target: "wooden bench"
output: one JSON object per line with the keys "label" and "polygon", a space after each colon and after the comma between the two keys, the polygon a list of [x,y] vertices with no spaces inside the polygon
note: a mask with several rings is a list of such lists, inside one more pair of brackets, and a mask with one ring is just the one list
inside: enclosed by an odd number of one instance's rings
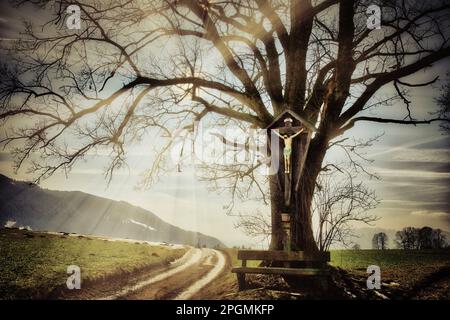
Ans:
{"label": "wooden bench", "polygon": [[[283,251],[246,250],[245,250],[240,250],[238,253],[238,259],[242,261],[242,266],[233,268],[231,272],[236,273],[237,277],[239,290],[244,290],[246,286],[245,277],[246,273],[255,274],[273,274],[295,276],[310,276],[323,277],[328,275],[327,269],[323,268],[330,259],[330,253],[328,252],[306,253],[302,251],[293,251],[289,252]],[[305,267],[299,268],[277,267],[247,267],[247,260],[259,260],[284,263],[291,262],[301,262],[307,265],[322,265],[322,267]]]}

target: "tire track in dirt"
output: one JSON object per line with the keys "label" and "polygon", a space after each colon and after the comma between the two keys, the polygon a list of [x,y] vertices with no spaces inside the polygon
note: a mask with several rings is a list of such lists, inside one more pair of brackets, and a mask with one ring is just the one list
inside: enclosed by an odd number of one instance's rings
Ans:
{"label": "tire track in dirt", "polygon": [[201,260],[203,255],[201,250],[199,249],[192,248],[181,258],[177,260],[172,263],[172,267],[165,271],[148,279],[139,282],[131,286],[126,287],[119,291],[111,295],[102,298],[102,300],[108,300],[121,299],[136,291],[171,277],[176,274],[181,272],[188,268],[189,268],[196,264]]}
{"label": "tire track in dirt", "polygon": [[105,300],[120,299],[128,300],[173,299],[189,299],[217,277],[225,269],[226,263],[226,259],[223,253],[219,251],[205,248],[199,249],[191,248],[184,256],[172,264],[176,265],[164,271],[147,279],[144,279],[119,291],[102,298]]}
{"label": "tire track in dirt", "polygon": [[217,259],[217,261],[211,270],[203,277],[190,286],[184,291],[174,298],[177,300],[185,300],[190,298],[218,276],[226,266],[226,259],[223,253],[219,251],[210,249],[211,252],[205,264],[206,265],[211,265],[211,256],[214,255]]}
{"label": "tire track in dirt", "polygon": [[126,296],[124,299],[139,300],[170,300],[174,298],[188,287],[201,278],[211,270],[212,266],[205,265],[203,260],[202,260],[187,269],[161,281],[145,287]]}

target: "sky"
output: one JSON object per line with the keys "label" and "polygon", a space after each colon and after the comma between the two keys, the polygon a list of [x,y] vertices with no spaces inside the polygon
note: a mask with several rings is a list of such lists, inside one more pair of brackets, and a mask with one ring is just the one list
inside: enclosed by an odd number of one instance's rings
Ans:
{"label": "sky", "polygon": [[[374,189],[381,202],[372,212],[381,218],[374,226],[397,230],[406,226],[420,227],[425,225],[450,231],[449,189],[450,181],[450,138],[442,133],[437,125],[402,126],[390,124],[358,123],[347,135],[351,137],[368,138],[383,134],[381,138],[366,150],[366,157],[374,161],[366,166],[372,172],[376,173],[380,179],[363,178],[369,187]],[[109,185],[104,176],[105,155],[92,156],[75,167],[67,177],[62,173],[57,173],[41,183],[41,187],[56,190],[76,190],[116,200],[122,200],[149,210],[168,222],[188,230],[196,231],[215,236],[228,245],[256,245],[255,240],[246,236],[239,230],[235,229],[236,218],[227,215],[223,207],[228,201],[227,195],[221,195],[208,191],[207,183],[198,181],[194,168],[185,168],[180,172],[172,172],[162,176],[158,182],[148,189],[136,189],[141,171],[154,160],[137,147],[128,157],[129,168],[118,172]],[[417,118],[426,118],[435,108],[434,98],[440,93],[439,86],[423,88],[415,88],[412,94],[414,114]],[[0,40],[3,44],[16,36],[18,31],[17,16],[30,14],[29,8],[20,12],[8,8],[3,1],[0,8]],[[12,169],[12,158],[7,149],[0,152],[0,173],[19,180],[26,180],[32,177],[22,170],[16,175]],[[450,69],[448,60],[436,64],[431,68],[414,76],[414,80],[426,81],[438,74],[444,79],[446,72]],[[404,116],[404,107],[400,102],[382,110],[382,114],[387,115]],[[248,203],[242,206],[243,210],[262,210],[267,212],[270,208],[259,203]],[[327,155],[327,162],[339,161],[340,155],[334,151]],[[384,93],[392,92],[392,87],[386,87]],[[140,145],[144,150],[148,146]]]}

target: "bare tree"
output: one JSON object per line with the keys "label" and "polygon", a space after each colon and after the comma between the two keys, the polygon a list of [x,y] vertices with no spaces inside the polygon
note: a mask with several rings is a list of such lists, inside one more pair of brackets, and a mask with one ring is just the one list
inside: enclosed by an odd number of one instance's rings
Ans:
{"label": "bare tree", "polygon": [[[450,55],[448,18],[450,10],[449,1],[413,1],[409,0],[379,1],[382,8],[381,30],[367,28],[367,10],[373,0],[307,0],[299,1],[277,0],[170,0],[148,1],[117,0],[106,1],[56,0],[52,1],[32,0],[52,15],[42,29],[28,23],[24,35],[11,52],[11,59],[1,71],[0,95],[1,109],[0,116],[6,132],[0,143],[13,149],[18,170],[29,160],[36,179],[45,178],[59,170],[69,171],[77,162],[88,155],[109,150],[111,160],[105,171],[107,178],[112,177],[115,170],[125,165],[128,148],[148,135],[167,137],[155,144],[155,161],[144,175],[142,185],[150,185],[159,173],[168,170],[166,158],[173,140],[173,129],[192,128],[194,122],[201,121],[214,126],[236,124],[242,127],[266,128],[284,109],[294,111],[319,131],[313,136],[307,135],[304,148],[293,147],[291,172],[293,184],[291,208],[284,208],[281,186],[284,178],[282,170],[261,182],[251,174],[254,168],[246,166],[217,167],[219,183],[223,182],[231,193],[245,195],[247,189],[270,193],[271,217],[271,249],[282,249],[281,212],[291,211],[294,221],[291,247],[295,250],[317,250],[312,227],[312,202],[317,179],[323,167],[323,160],[331,144],[358,123],[368,122],[416,125],[443,120],[438,116],[427,119],[416,119],[412,102],[407,97],[405,88],[432,84],[436,78],[432,76],[423,84],[407,78]],[[378,113],[379,106],[390,98],[405,102],[405,118],[390,118]],[[81,30],[69,30],[65,27],[66,7],[77,4],[81,11]],[[395,95],[384,99],[376,93],[390,83],[395,87]]]}
{"label": "bare tree", "polygon": [[[447,77],[446,82],[442,85],[441,90],[442,93],[436,100],[439,106],[439,110],[434,114],[438,116],[438,117],[445,118],[449,118],[450,112],[450,73],[447,73]],[[450,132],[450,127],[447,123],[443,122],[441,126],[446,132]]]}
{"label": "bare tree", "polygon": [[261,210],[257,210],[255,214],[243,214],[241,213],[237,215],[238,221],[236,222],[235,227],[240,229],[248,236],[255,238],[260,242],[265,245],[269,245],[270,243],[271,229],[270,220],[270,215],[265,214]]}
{"label": "bare tree", "polygon": [[369,211],[377,206],[378,201],[373,191],[369,189],[361,182],[357,182],[354,176],[346,172],[341,174],[338,170],[332,174],[322,174],[319,178],[313,202],[313,212],[318,218],[318,224],[316,234],[317,243],[320,251],[327,251],[334,244],[340,243],[346,246],[350,246],[355,235],[353,231],[356,224],[370,224],[379,219]]}
{"label": "bare tree", "polygon": [[410,250],[443,249],[446,245],[446,238],[441,229],[433,229],[426,226],[421,228],[407,227],[400,231],[396,232],[396,242],[398,247],[402,249]]}
{"label": "bare tree", "polygon": [[447,243],[446,237],[443,233],[441,229],[435,229],[433,230],[432,241],[432,247],[435,249],[442,249],[446,247]]}
{"label": "bare tree", "polygon": [[388,237],[385,232],[375,233],[372,239],[372,248],[378,250],[383,250],[387,249],[388,245],[387,246],[388,241]]}
{"label": "bare tree", "polygon": [[419,249],[420,245],[418,233],[418,229],[411,227],[406,227],[401,230],[402,231],[397,231],[396,234],[396,239],[395,241],[398,247],[407,250]]}
{"label": "bare tree", "polygon": [[[348,247],[354,244],[352,240],[357,236],[354,233],[355,224],[365,224],[369,225],[378,220],[378,217],[370,213],[370,210],[376,207],[379,202],[373,190],[368,189],[361,181],[357,181],[356,175],[342,169],[343,165],[338,166],[334,165],[335,169],[326,170],[319,178],[313,201],[313,216],[317,217],[317,221],[315,238],[320,251],[328,251],[332,245],[341,244]],[[270,216],[259,210],[254,213],[249,213],[245,214],[241,213],[234,215],[238,220],[234,227],[241,229],[247,235],[260,240],[260,242],[269,244],[270,237],[272,231],[270,221]]]}
{"label": "bare tree", "polygon": [[430,227],[425,226],[419,229],[418,232],[419,245],[419,249],[432,249],[433,247],[433,229]]}

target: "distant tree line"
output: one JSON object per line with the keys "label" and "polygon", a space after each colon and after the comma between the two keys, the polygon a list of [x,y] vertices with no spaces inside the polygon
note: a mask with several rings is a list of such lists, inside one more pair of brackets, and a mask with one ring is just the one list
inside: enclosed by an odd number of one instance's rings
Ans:
{"label": "distant tree line", "polygon": [[433,229],[429,227],[418,228],[410,227],[406,227],[399,231],[396,232],[396,237],[395,242],[398,248],[409,250],[417,249],[441,249],[446,247],[446,238],[441,229]]}
{"label": "distant tree line", "polygon": [[[433,229],[427,226],[422,228],[406,227],[401,230],[396,232],[394,242],[396,247],[400,249],[411,250],[436,249],[441,249],[447,246],[446,238],[441,229]],[[383,250],[388,248],[388,236],[383,232],[375,233],[372,239],[372,248],[378,250]]]}

